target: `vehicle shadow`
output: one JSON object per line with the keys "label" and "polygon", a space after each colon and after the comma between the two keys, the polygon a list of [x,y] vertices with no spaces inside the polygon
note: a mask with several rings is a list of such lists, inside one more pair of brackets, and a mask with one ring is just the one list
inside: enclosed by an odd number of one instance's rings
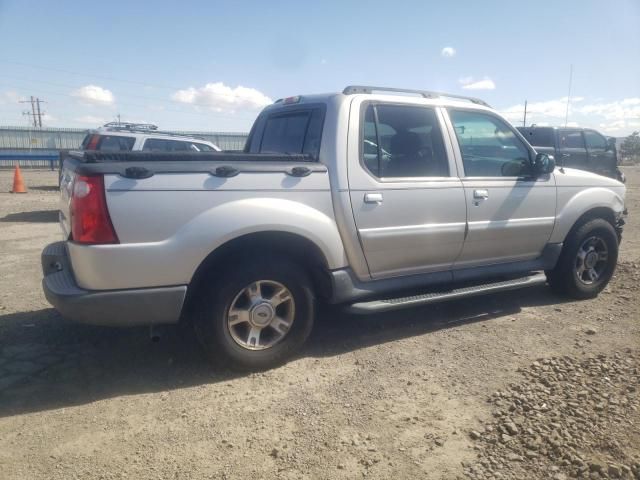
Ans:
{"label": "vehicle shadow", "polygon": [[56,185],[42,185],[38,186],[30,186],[29,189],[32,190],[42,191],[49,192],[55,192],[60,190],[58,186]]}
{"label": "vehicle shadow", "polygon": [[8,214],[1,218],[0,217],[0,222],[18,222],[41,223],[53,223],[59,221],[59,214],[58,210],[42,210],[40,211],[31,211],[14,213]]}
{"label": "vehicle shadow", "polygon": [[[151,342],[148,328],[117,329],[76,324],[66,321],[52,308],[37,311],[0,315],[0,417],[83,404],[117,396],[163,391],[229,380],[245,374],[227,371],[210,364],[189,328],[175,326],[160,328],[161,341]],[[334,307],[321,308],[313,334],[299,357],[326,357],[448,328],[515,314],[525,307],[563,303],[544,286],[514,292],[508,292],[472,298],[462,302],[452,302],[374,315],[356,316]]]}

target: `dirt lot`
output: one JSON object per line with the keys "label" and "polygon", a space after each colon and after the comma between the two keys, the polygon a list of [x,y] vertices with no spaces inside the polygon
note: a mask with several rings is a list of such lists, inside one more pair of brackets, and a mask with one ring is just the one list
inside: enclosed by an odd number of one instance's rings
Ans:
{"label": "dirt lot", "polygon": [[28,195],[9,195],[11,172],[0,172],[0,479],[132,478],[136,479],[265,478],[431,478],[640,478],[640,405],[639,400],[640,336],[640,169],[627,168],[629,220],[616,276],[606,291],[594,301],[566,302],[543,287],[383,315],[359,317],[324,308],[306,350],[283,367],[261,374],[237,375],[209,366],[190,334],[178,328],[165,328],[160,343],[150,343],[147,329],[118,330],[71,324],[51,309],[41,293],[39,255],[44,244],[57,240],[55,174],[47,171],[25,171]]}

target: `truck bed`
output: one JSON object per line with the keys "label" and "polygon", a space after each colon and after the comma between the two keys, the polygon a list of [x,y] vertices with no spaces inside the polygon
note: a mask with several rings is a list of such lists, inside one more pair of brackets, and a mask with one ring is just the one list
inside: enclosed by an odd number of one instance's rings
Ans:
{"label": "truck bed", "polygon": [[[90,290],[100,290],[182,285],[188,284],[198,265],[207,255],[240,231],[244,234],[251,234],[265,228],[264,223],[268,222],[269,230],[297,234],[306,231],[304,224],[314,221],[326,226],[326,234],[318,227],[318,237],[309,239],[331,251],[342,252],[341,242],[335,225],[329,177],[326,166],[301,155],[285,155],[226,153],[171,154],[138,152],[128,153],[96,153],[80,152],[71,154],[64,162],[61,188],[60,221],[66,238],[70,238],[70,200],[75,178],[79,175],[103,175],[104,191],[111,221],[118,238],[118,244],[94,246],[68,242],[68,249],[78,287]],[[343,261],[341,254],[334,264],[342,267]]]}

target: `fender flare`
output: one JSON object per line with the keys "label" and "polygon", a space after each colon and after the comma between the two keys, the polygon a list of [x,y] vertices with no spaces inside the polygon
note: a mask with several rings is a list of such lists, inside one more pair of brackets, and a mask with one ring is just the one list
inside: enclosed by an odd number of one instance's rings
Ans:
{"label": "fender flare", "polygon": [[275,198],[249,198],[225,203],[203,212],[181,228],[176,237],[189,238],[192,242],[205,230],[216,229],[211,243],[199,243],[198,247],[207,251],[200,255],[200,261],[191,267],[190,279],[207,256],[226,244],[238,238],[257,233],[286,233],[300,236],[314,244],[322,254],[329,269],[341,268],[348,264],[341,237],[334,219],[315,208],[295,201]]}

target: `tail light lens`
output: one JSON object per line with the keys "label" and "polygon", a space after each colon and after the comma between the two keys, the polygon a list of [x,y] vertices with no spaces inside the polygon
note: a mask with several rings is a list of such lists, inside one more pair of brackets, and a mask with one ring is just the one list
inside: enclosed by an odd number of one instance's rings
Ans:
{"label": "tail light lens", "polygon": [[99,141],[100,139],[100,135],[94,134],[89,137],[89,138],[84,148],[86,150],[97,150]]}
{"label": "tail light lens", "polygon": [[103,175],[91,176],[77,175],[74,182],[70,208],[72,237],[75,242],[87,244],[111,244],[119,242],[110,218],[107,206],[104,185]]}

